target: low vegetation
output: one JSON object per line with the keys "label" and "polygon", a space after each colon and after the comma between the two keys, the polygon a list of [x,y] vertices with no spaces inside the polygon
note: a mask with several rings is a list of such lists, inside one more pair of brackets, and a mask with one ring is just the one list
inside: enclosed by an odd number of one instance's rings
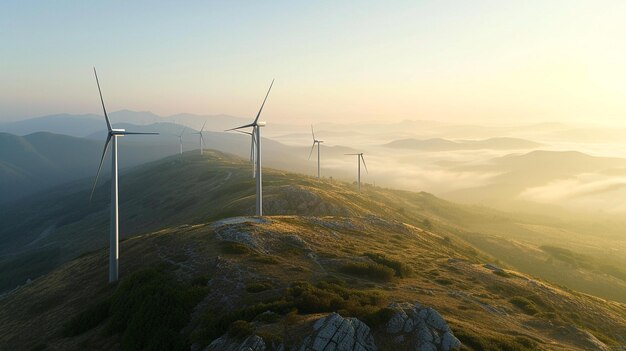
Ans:
{"label": "low vegetation", "polygon": [[388,282],[392,280],[396,272],[393,269],[379,263],[373,262],[352,262],[344,264],[340,268],[341,272],[359,277],[366,279],[375,281]]}
{"label": "low vegetation", "polygon": [[207,288],[179,283],[165,272],[150,268],[135,272],[127,278],[121,281],[114,293],[108,298],[97,303],[72,319],[63,327],[63,336],[74,336],[85,332],[105,322],[105,333],[110,334],[120,334],[122,348],[126,350],[159,350],[163,349],[176,350],[188,349],[187,339],[180,332],[188,322],[192,309],[206,293]]}
{"label": "low vegetation", "polygon": [[455,335],[467,349],[478,351],[532,351],[537,350],[537,343],[531,339],[522,336],[492,335],[483,335],[466,330],[460,329],[458,330],[454,330]]}
{"label": "low vegetation", "polygon": [[531,301],[527,298],[520,296],[514,296],[509,299],[509,302],[519,308],[525,313],[529,315],[534,315],[540,312],[534,302]]}
{"label": "low vegetation", "polygon": [[[342,281],[334,279],[321,281],[314,285],[308,282],[295,282],[285,290],[283,295],[263,302],[259,302],[242,308],[234,312],[225,314],[212,310],[208,310],[201,315],[191,337],[193,341],[206,344],[233,328],[240,331],[244,326],[243,322],[258,321],[272,322],[289,313],[309,314],[331,312],[336,311],[343,316],[351,316],[359,318],[372,326],[376,326],[386,323],[391,316],[392,311],[382,307],[386,301],[384,295],[376,291],[347,288]],[[247,335],[255,332],[251,331]]]}
{"label": "low vegetation", "polygon": [[395,273],[393,274],[397,277],[402,278],[406,278],[412,276],[412,269],[406,264],[394,259],[392,259],[382,254],[378,253],[366,253],[365,255],[373,261],[377,263],[393,269]]}
{"label": "low vegetation", "polygon": [[227,241],[222,241],[220,244],[220,249],[222,253],[227,254],[247,254],[251,252],[251,251],[248,247],[243,244],[235,242]]}

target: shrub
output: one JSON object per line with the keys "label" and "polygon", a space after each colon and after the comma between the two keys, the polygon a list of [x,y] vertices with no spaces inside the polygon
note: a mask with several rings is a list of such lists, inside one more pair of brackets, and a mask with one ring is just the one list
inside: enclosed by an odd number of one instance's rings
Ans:
{"label": "shrub", "polygon": [[246,291],[252,293],[256,293],[260,292],[265,291],[272,288],[271,284],[270,284],[266,282],[257,282],[255,283],[251,283],[247,285],[246,286]]}
{"label": "shrub", "polygon": [[190,283],[193,286],[201,286],[199,287],[207,286],[209,279],[208,277],[204,276],[197,276],[192,279]]}
{"label": "shrub", "polygon": [[528,299],[524,297],[520,296],[514,296],[509,299],[509,302],[519,308],[527,314],[532,315],[539,313],[539,311],[534,303]]}
{"label": "shrub", "polygon": [[390,268],[394,270],[396,276],[401,278],[405,278],[409,277],[412,273],[411,268],[407,265],[397,260],[392,259],[378,253],[366,253],[365,255],[375,262]]}
{"label": "shrub", "polygon": [[520,336],[512,337],[501,335],[494,336],[488,335],[479,335],[463,329],[459,329],[454,331],[455,336],[461,341],[463,345],[469,347],[474,350],[491,351],[529,351],[537,349],[537,343],[528,338]]}
{"label": "shrub", "polygon": [[364,262],[356,262],[352,263],[347,263],[340,267],[340,271],[344,273],[353,275],[367,279],[386,282],[391,281],[393,278],[395,273],[393,269],[378,263]]}
{"label": "shrub", "polygon": [[180,283],[164,272],[153,269],[146,269],[135,272],[121,281],[112,296],[95,304],[73,318],[64,325],[62,332],[63,336],[74,336],[87,331],[106,321],[106,331],[110,334],[120,333],[122,348],[126,350],[158,350],[162,349],[181,350],[188,348],[186,338],[180,332],[188,322],[190,314],[193,308],[206,292],[206,288]]}
{"label": "shrub", "polygon": [[255,317],[255,320],[258,321],[265,323],[274,323],[280,320],[280,315],[276,313],[269,311],[265,311],[268,313],[262,313]]}
{"label": "shrub", "polygon": [[251,250],[246,246],[240,243],[228,241],[224,241],[220,243],[220,248],[223,253],[228,254],[245,254],[250,253]]}
{"label": "shrub", "polygon": [[61,333],[64,337],[69,337],[79,335],[97,326],[107,318],[109,314],[110,300],[106,299],[88,308],[64,324]]}
{"label": "shrub", "polygon": [[242,320],[237,320],[230,324],[228,331],[228,335],[233,338],[238,339],[244,339],[254,333],[254,330],[252,326],[248,321]]}
{"label": "shrub", "polygon": [[279,335],[269,333],[265,332],[260,332],[256,334],[262,338],[266,345],[268,351],[274,351],[278,350],[279,345],[281,345],[283,341],[281,336]]}
{"label": "shrub", "polygon": [[314,286],[307,282],[295,282],[287,291],[287,301],[291,301],[300,313],[312,313],[329,312],[341,310],[347,315],[359,317],[368,314],[372,312],[372,306],[376,306],[382,303],[383,297],[380,293],[355,290],[344,287],[333,283],[325,282],[321,282]]}
{"label": "shrub", "polygon": [[453,281],[447,278],[437,278],[439,279],[435,279],[434,281],[442,285],[449,285],[453,284]]}
{"label": "shrub", "polygon": [[360,319],[371,328],[376,328],[387,324],[391,318],[396,312],[394,310],[385,307],[385,308],[376,309],[368,314],[361,316]]}
{"label": "shrub", "polygon": [[[337,311],[341,311],[342,315],[356,317],[373,323],[383,321],[386,317],[387,311],[381,311],[380,306],[384,301],[384,297],[381,293],[347,288],[342,281],[332,278],[328,281],[322,281],[315,285],[308,282],[294,282],[285,291],[284,296],[273,300],[262,302],[248,306],[229,314],[219,314],[212,310],[207,310],[200,316],[198,324],[192,334],[192,341],[207,344],[225,333],[229,325],[236,321],[250,321],[254,320],[273,323],[280,319],[279,315],[286,315],[296,310],[300,313],[317,313]],[[264,314],[267,311],[273,312]]]}
{"label": "shrub", "polygon": [[108,331],[113,333],[120,332],[122,337],[122,348],[130,350],[142,349],[147,350],[169,349],[174,350],[187,348],[186,341],[180,331],[187,324],[191,310],[201,298],[204,292],[201,288],[184,286],[173,279],[154,269],[146,269],[135,273],[121,283],[111,298],[110,317],[106,327]]}

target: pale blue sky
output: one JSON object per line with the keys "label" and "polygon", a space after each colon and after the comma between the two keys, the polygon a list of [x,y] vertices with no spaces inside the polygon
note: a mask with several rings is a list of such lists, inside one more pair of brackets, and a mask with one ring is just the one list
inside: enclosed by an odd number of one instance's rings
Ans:
{"label": "pale blue sky", "polygon": [[189,113],[249,116],[254,114],[272,77],[277,80],[266,109],[267,118],[279,122],[294,120],[303,122],[420,119],[455,121],[541,121],[554,120],[582,122],[600,119],[620,124],[626,117],[626,26],[624,1],[281,1],[263,3],[258,1],[98,1],[7,1],[0,3],[0,121],[64,112],[77,113],[100,112],[91,67],[97,65],[108,109],[148,110],[160,114]]}

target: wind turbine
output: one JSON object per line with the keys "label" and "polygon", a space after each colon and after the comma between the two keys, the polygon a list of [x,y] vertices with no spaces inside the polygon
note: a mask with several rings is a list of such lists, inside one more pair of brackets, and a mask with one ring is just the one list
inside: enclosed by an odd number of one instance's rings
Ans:
{"label": "wind turbine", "polygon": [[[200,131],[192,134],[199,134],[200,140],[200,152],[202,156],[203,154],[204,143],[203,136],[203,131],[206,124],[206,121],[205,121]],[[181,141],[181,149],[182,147],[182,139]]]}
{"label": "wind turbine", "polygon": [[358,190],[360,193],[361,189],[361,159],[363,162],[363,164],[365,168],[366,173],[368,173],[368,172],[365,161],[363,155],[363,153],[353,153],[351,154],[344,154],[347,155],[355,155],[357,156],[358,170]]}
{"label": "wind turbine", "polygon": [[227,131],[235,131],[242,132],[241,129],[252,128],[252,133],[244,132],[251,135],[251,152],[254,156],[253,161],[256,166],[255,168],[256,188],[256,216],[262,216],[262,176],[261,165],[262,167],[261,158],[261,143],[260,128],[266,125],[266,121],[259,121],[260,115],[268,97],[274,82],[273,79],[258,113],[256,117],[252,123],[238,127],[226,130]]}
{"label": "wind turbine", "polygon": [[185,129],[187,128],[185,127],[184,126],[180,134],[178,135],[180,147],[180,155],[182,155],[183,151],[183,139],[182,139]]}
{"label": "wind turbine", "polygon": [[150,132],[129,132],[124,129],[113,129],[107,114],[100,87],[95,67],[94,68],[94,73],[98,88],[101,102],[108,131],[108,135],[104,147],[99,166],[90,197],[91,202],[97,183],[100,171],[110,143],[112,144],[111,203],[110,240],[109,267],[109,283],[114,282],[118,280],[119,250],[118,246],[119,242],[119,222],[118,199],[118,181],[117,138],[126,135],[155,135],[160,133]]}
{"label": "wind turbine", "polygon": [[323,140],[319,140],[315,138],[314,132],[313,130],[313,126],[311,126],[313,141],[312,147],[310,153],[309,158],[309,160],[311,156],[316,144],[317,144],[317,149],[318,153],[317,154],[317,177],[320,178],[320,150],[321,146],[320,144],[324,142]]}

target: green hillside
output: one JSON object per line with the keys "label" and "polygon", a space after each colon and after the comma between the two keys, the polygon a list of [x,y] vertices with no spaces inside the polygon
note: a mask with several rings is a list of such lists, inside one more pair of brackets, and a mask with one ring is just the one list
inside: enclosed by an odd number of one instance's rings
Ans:
{"label": "green hillside", "polygon": [[[183,158],[171,157],[136,168],[120,175],[121,249],[121,283],[115,287],[106,284],[109,207],[109,184],[105,181],[96,191],[93,202],[89,203],[89,179],[23,201],[14,206],[2,208],[0,279],[4,291],[31,279],[35,280],[0,299],[0,337],[15,349],[116,348],[140,339],[109,326],[117,319],[111,300],[138,293],[125,290],[136,279],[146,279],[190,293],[180,298],[180,323],[173,327],[183,331],[179,345],[195,343],[205,346],[237,319],[252,321],[251,329],[294,344],[302,334],[291,327],[307,326],[313,316],[333,311],[368,321],[383,345],[389,338],[375,326],[384,316],[389,302],[420,302],[438,309],[467,349],[588,349],[598,340],[615,346],[626,333],[626,279],[620,267],[624,267],[623,244],[611,223],[601,225],[508,214],[477,207],[457,205],[427,194],[393,190],[365,185],[361,194],[351,184],[264,168],[264,221],[246,217],[254,212],[254,182],[248,161],[212,150],[203,156],[186,152]],[[87,322],[88,330],[63,324],[100,308],[101,320]],[[258,322],[258,315],[268,309],[279,315],[270,322]],[[312,300],[304,303],[294,293],[304,289]],[[593,228],[603,230],[590,241]],[[18,331],[29,329],[29,338]],[[216,321],[206,315],[224,318]]]}

